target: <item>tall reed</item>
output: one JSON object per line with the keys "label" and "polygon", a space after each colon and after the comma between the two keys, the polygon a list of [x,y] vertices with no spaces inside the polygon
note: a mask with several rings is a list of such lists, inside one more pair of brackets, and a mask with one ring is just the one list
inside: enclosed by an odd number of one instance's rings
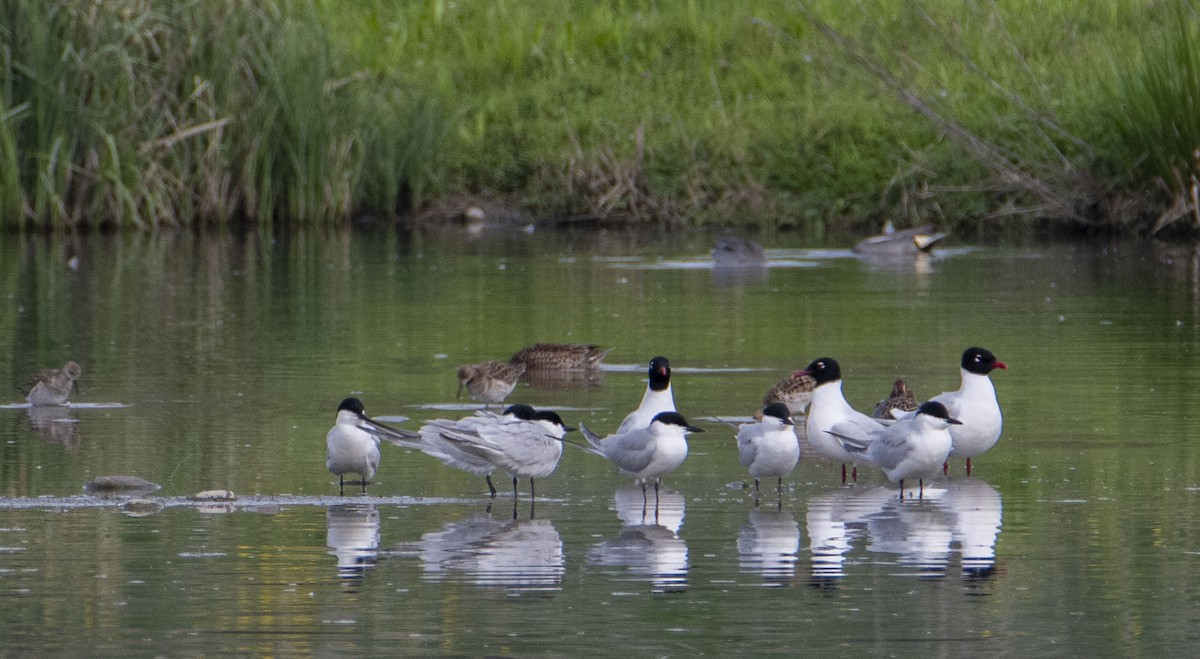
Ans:
{"label": "tall reed", "polygon": [[1196,3],[1179,0],[1174,5],[1176,20],[1166,34],[1148,38],[1139,53],[1126,53],[1114,65],[1115,74],[1106,113],[1115,129],[1116,145],[1111,155],[1132,177],[1131,183],[1158,190],[1167,200],[1167,208],[1154,219],[1150,231],[1155,232],[1186,218],[1193,232],[1200,228],[1200,30],[1197,26],[1200,10]]}
{"label": "tall reed", "polygon": [[[42,227],[105,225],[145,227],[254,220],[265,226],[280,220],[290,223],[340,222],[356,211],[396,213],[401,190],[423,190],[429,171],[370,156],[377,150],[410,151],[407,160],[433,162],[444,120],[438,104],[403,106],[378,99],[384,95],[365,79],[336,71],[330,35],[314,0],[233,0],[229,2],[129,0],[87,4],[65,0],[12,0],[0,8],[0,42],[4,84],[0,92],[0,225],[29,224]],[[391,187],[392,192],[364,198],[364,193]],[[415,99],[429,95],[420,88],[411,90]]]}

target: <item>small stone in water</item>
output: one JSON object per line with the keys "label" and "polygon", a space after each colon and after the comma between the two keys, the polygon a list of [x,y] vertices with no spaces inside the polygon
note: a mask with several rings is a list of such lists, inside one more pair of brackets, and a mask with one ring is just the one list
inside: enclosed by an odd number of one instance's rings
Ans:
{"label": "small stone in water", "polygon": [[233,501],[237,499],[236,495],[230,490],[207,490],[192,495],[189,499],[193,501],[216,502],[220,502]]}

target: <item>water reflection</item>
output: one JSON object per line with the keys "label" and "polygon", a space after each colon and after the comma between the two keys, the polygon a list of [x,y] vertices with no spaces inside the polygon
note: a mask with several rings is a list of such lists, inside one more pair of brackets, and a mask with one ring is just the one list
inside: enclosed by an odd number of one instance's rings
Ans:
{"label": "water reflection", "polygon": [[894,493],[886,488],[860,488],[854,487],[829,491],[828,493],[810,498],[806,519],[807,531],[811,545],[812,577],[819,582],[839,579],[845,576],[844,566],[853,540],[863,534],[865,527],[862,521],[866,516],[881,509],[886,500],[894,499]]}
{"label": "water reflection", "polygon": [[960,547],[963,578],[977,578],[992,575],[996,561],[995,546],[1002,524],[1002,501],[1000,493],[987,482],[977,479],[968,479],[947,482],[942,503],[955,514],[954,539]]}
{"label": "water reflection", "polygon": [[760,264],[740,265],[728,265],[716,264],[712,270],[713,284],[718,287],[735,287],[766,282],[768,278],[768,269],[765,263]]}
{"label": "water reflection", "polygon": [[896,564],[914,568],[919,576],[944,577],[955,547],[960,555],[963,579],[975,579],[991,575],[995,564],[995,543],[1001,527],[1002,505],[999,491],[979,478],[944,482],[926,488],[924,501],[898,500],[890,487],[838,489],[809,500],[807,528],[812,546],[812,576],[815,582],[828,584],[845,576],[845,564],[856,541],[865,537],[867,552],[896,555]]}
{"label": "water reflection", "polygon": [[921,276],[931,275],[935,270],[939,257],[928,253],[921,252],[914,254],[855,254],[857,260],[868,269],[874,271],[898,274],[905,274],[909,273]]}
{"label": "water reflection", "polygon": [[583,369],[554,369],[540,368],[526,371],[521,378],[533,389],[553,390],[564,389],[595,389],[601,387],[605,381],[604,373],[599,368]]}
{"label": "water reflection", "polygon": [[[898,565],[915,567],[919,576],[930,578],[944,577],[951,553],[952,526],[953,520],[944,508],[936,503],[945,492],[941,489],[926,488],[926,500],[914,505],[912,501],[886,500],[881,509],[866,516],[863,520],[866,524],[868,537],[868,552],[895,554]],[[882,487],[887,491],[891,494],[892,488]]]}
{"label": "water reflection", "polygon": [[347,584],[361,581],[367,570],[375,565],[378,554],[380,535],[380,515],[375,506],[368,504],[344,504],[329,506],[327,510],[327,546],[331,549],[330,554],[336,557],[338,575]]}
{"label": "water reflection", "polygon": [[759,573],[769,584],[782,584],[790,581],[794,576],[800,543],[800,532],[798,524],[790,512],[781,510],[769,511],[756,508],[750,512],[749,518],[741,527],[738,538],[739,568],[744,571]]}
{"label": "water reflection", "polygon": [[551,522],[545,519],[533,519],[521,521],[500,521],[483,512],[460,521],[449,522],[438,530],[427,533],[411,546],[412,552],[422,561],[425,579],[434,583],[446,580],[456,573],[464,575],[467,581],[482,587],[501,587],[515,591],[560,591],[565,568],[565,557],[561,538]]}
{"label": "water reflection", "polygon": [[624,568],[639,578],[649,577],[653,592],[679,592],[687,589],[688,551],[686,543],[677,535],[683,521],[685,504],[683,495],[673,490],[661,489],[656,499],[646,499],[640,485],[627,485],[614,492],[614,509],[624,526],[616,538],[598,543],[588,552],[587,562],[592,565]]}
{"label": "water reflection", "polygon": [[70,408],[66,406],[29,406],[27,410],[31,428],[45,441],[61,444],[68,449],[75,449],[79,447],[81,441],[78,431],[78,420],[70,416]]}

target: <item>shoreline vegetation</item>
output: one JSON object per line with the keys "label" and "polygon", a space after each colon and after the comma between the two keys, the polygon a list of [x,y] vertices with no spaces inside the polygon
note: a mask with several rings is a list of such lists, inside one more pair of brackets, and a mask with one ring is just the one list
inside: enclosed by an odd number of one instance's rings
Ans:
{"label": "shoreline vegetation", "polygon": [[1194,0],[847,2],[824,0],[571,2],[567,0],[420,2],[309,0],[114,0],[107,2],[11,0],[0,11],[0,229],[26,231],[251,225],[263,228],[343,224],[359,216],[451,223],[473,206],[493,217],[568,223],[716,226],[800,231],[810,235],[931,223],[956,231],[982,234],[1038,225],[1068,232],[1196,237],[1200,229],[1200,8]]}

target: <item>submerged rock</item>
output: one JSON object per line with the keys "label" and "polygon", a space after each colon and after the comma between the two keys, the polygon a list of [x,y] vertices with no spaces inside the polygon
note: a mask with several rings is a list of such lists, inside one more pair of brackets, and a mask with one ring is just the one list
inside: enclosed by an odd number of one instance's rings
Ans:
{"label": "submerged rock", "polygon": [[84,485],[83,489],[88,492],[102,494],[114,494],[138,492],[152,492],[161,489],[160,485],[135,476],[121,475],[107,475],[93,478]]}
{"label": "submerged rock", "polygon": [[163,508],[163,504],[159,501],[153,499],[143,498],[134,498],[124,502],[121,506],[121,510],[127,515],[133,517],[139,517],[151,515],[160,512]]}

